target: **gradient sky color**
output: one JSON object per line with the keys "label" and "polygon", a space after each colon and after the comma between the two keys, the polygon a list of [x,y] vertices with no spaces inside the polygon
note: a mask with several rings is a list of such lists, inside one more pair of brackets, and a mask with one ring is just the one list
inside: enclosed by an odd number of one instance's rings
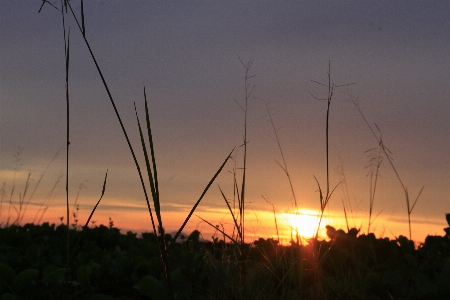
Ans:
{"label": "gradient sky color", "polygon": [[[244,69],[239,61],[253,60],[250,83],[254,87],[248,113],[248,137],[247,200],[249,215],[272,214],[272,206],[263,199],[269,199],[279,214],[292,211],[292,198],[288,182],[277,162],[281,159],[265,103],[269,105],[301,209],[317,210],[320,204],[315,177],[325,186],[325,135],[326,101],[316,101],[313,96],[326,97],[328,89],[312,81],[328,84],[328,64],[331,60],[331,81],[338,85],[355,84],[335,89],[330,112],[330,182],[334,186],[343,180],[342,168],[347,184],[340,184],[331,198],[327,212],[331,219],[343,220],[343,204],[352,213],[351,222],[366,232],[369,203],[368,150],[377,147],[377,143],[350,99],[357,100],[371,125],[376,123],[382,132],[385,145],[391,150],[395,165],[412,198],[425,186],[413,213],[413,238],[423,239],[427,233],[443,235],[444,213],[450,211],[450,3],[433,1],[289,1],[281,3],[274,1],[85,1],[86,35],[106,79],[133,144],[141,159],[137,126],[134,114],[134,101],[143,119],[143,90],[145,85],[149,102],[163,207],[169,230],[176,230],[229,152],[243,142]],[[56,224],[65,213],[65,165],[66,111],[64,88],[64,45],[61,12],[46,4],[38,15],[40,1],[2,1],[0,5],[0,177],[3,193],[0,222],[4,225],[8,214],[14,216],[9,205],[11,190],[15,186],[13,200],[17,203],[30,171],[32,181],[26,199],[46,168],[50,164],[30,202],[28,215],[32,219],[42,203],[50,205],[42,219]],[[70,146],[69,189],[71,205],[78,202],[80,223],[85,221],[100,195],[105,172],[109,170],[105,195],[94,217],[100,223],[107,223],[110,216],[119,227],[144,230],[151,227],[142,190],[132,158],[109,100],[73,17],[66,18],[70,31]],[[381,166],[374,207],[376,233],[387,236],[408,235],[405,200],[402,189],[388,161],[384,160]],[[232,224],[217,185],[231,198],[233,194],[233,162],[228,164],[199,206],[198,215],[213,222]],[[273,235],[273,219],[261,218],[248,229],[254,233]],[[194,215],[189,228],[208,229],[203,222]],[[240,147],[236,153],[236,168],[242,167],[242,151]],[[79,1],[72,1],[74,8],[79,15]],[[21,149],[19,165],[13,156]]]}

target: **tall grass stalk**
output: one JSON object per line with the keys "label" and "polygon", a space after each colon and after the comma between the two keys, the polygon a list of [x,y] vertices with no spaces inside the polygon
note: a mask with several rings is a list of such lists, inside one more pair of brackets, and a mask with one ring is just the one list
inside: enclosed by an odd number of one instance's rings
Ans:
{"label": "tall grass stalk", "polygon": [[[49,191],[46,197],[41,203],[41,208],[37,211],[33,221],[34,224],[37,219],[37,224],[41,223],[43,217],[50,206],[54,196],[54,193],[60,183],[62,176],[61,174],[54,183],[52,187]],[[24,215],[23,213],[22,218]]]}
{"label": "tall grass stalk", "polygon": [[70,51],[70,29],[66,30],[65,14],[67,14],[67,9],[68,1],[61,0],[61,10],[64,45],[65,67],[65,89],[66,111],[66,179],[65,183],[66,197],[66,223],[67,227],[66,246],[66,261],[65,284],[68,288],[68,282],[70,247],[70,241],[69,218],[69,157],[70,135],[70,117],[69,84],[69,73]]}
{"label": "tall grass stalk", "polygon": [[[249,80],[257,75],[250,75],[250,71],[253,64],[253,60],[245,62],[238,56],[240,62],[244,69],[244,104],[240,105],[236,100],[237,105],[240,107],[244,114],[244,129],[243,144],[239,147],[243,147],[243,170],[240,190],[236,177],[236,166],[233,170],[233,209],[219,185],[219,189],[232,217],[234,224],[233,233],[236,229],[236,239],[229,235],[222,229],[201,218],[203,220],[212,227],[230,239],[238,248],[238,259],[240,263],[240,284],[245,294],[246,287],[246,261],[247,257],[245,241],[245,200],[246,180],[247,158],[247,146],[248,142],[247,137],[247,126],[248,106],[248,102],[254,89],[254,85],[250,85]],[[237,196],[238,207],[238,211],[235,210],[235,200]]]}
{"label": "tall grass stalk", "polygon": [[344,216],[346,223],[347,231],[349,231],[350,230],[349,219],[345,201],[347,201],[348,207],[350,210],[350,214],[352,218],[352,220],[354,220],[353,213],[353,209],[351,204],[350,199],[347,181],[344,168],[343,160],[340,157],[340,166],[338,167],[336,172],[341,176],[341,184],[343,196],[343,198],[341,198],[342,204],[343,206]]}
{"label": "tall grass stalk", "polygon": [[247,128],[248,106],[248,101],[253,91],[254,86],[251,87],[249,81],[249,80],[257,75],[250,75],[249,73],[251,68],[253,64],[253,59],[245,63],[239,58],[240,61],[245,71],[244,84],[244,91],[245,99],[243,111],[244,113],[244,129],[243,146],[244,150],[243,159],[243,169],[241,187],[241,193],[239,209],[240,209],[240,217],[241,237],[241,241],[244,245],[245,236],[244,231],[245,233],[245,193],[247,162],[247,146],[248,142],[247,137]]}
{"label": "tall grass stalk", "polygon": [[293,205],[294,211],[297,215],[299,211],[298,208],[298,204],[291,177],[286,161],[280,139],[279,138],[277,129],[274,122],[272,113],[269,107],[269,102],[266,101],[265,104],[268,114],[270,123],[274,133],[275,137],[275,141],[278,147],[282,161],[282,163],[276,161],[277,165],[278,164],[285,174],[288,180],[292,197],[293,197]]}
{"label": "tall grass stalk", "polygon": [[[233,174],[232,185],[233,189],[232,208],[228,200],[221,191],[224,200],[225,200],[226,204],[229,209],[233,219],[235,226],[233,226],[233,230],[232,235],[234,238],[239,239],[241,235],[239,226],[237,222],[236,215],[239,213],[236,208],[236,204],[237,202],[239,207],[239,189],[237,185],[237,162],[236,155],[235,155],[231,157],[233,161],[233,167],[232,171],[228,171]],[[220,187],[219,185],[219,190],[221,190]]]}
{"label": "tall grass stalk", "polygon": [[273,203],[268,199],[266,197],[262,196],[265,201],[272,206],[272,210],[274,217],[274,221],[276,232],[277,238],[277,242],[281,241],[280,240],[278,225],[276,213],[275,207]]}
{"label": "tall grass stalk", "polygon": [[331,61],[329,61],[328,78],[328,85],[312,80],[311,81],[327,88],[328,92],[327,98],[319,98],[310,93],[313,98],[317,100],[326,100],[327,102],[326,124],[325,129],[325,138],[326,144],[325,148],[326,152],[326,192],[324,197],[320,184],[315,175],[314,177],[317,184],[319,193],[320,209],[320,213],[318,225],[315,237],[317,239],[324,213],[326,207],[333,193],[337,187],[340,183],[337,184],[332,190],[330,189],[329,168],[329,128],[330,106],[333,96],[334,88],[352,85],[353,83],[336,86],[336,85],[331,83]]}
{"label": "tall grass stalk", "polygon": [[243,145],[244,149],[243,158],[243,169],[241,187],[241,194],[239,204],[240,228],[241,238],[240,236],[241,250],[241,260],[242,266],[241,273],[242,285],[245,290],[245,280],[246,272],[244,252],[245,242],[245,201],[246,181],[247,159],[247,146],[248,142],[247,137],[247,132],[248,102],[254,89],[254,85],[250,86],[249,80],[257,75],[256,74],[250,75],[250,70],[253,64],[253,60],[249,60],[249,61],[245,63],[238,57],[240,62],[243,67],[245,72],[244,83],[244,94],[245,100],[243,109],[244,115],[244,130]]}
{"label": "tall grass stalk", "polygon": [[425,186],[423,186],[418,193],[417,196],[413,202],[411,202],[407,188],[403,182],[393,162],[392,153],[385,145],[383,140],[381,131],[378,126],[374,124],[375,127],[378,132],[378,135],[370,124],[364,114],[358,102],[350,96],[352,102],[357,109],[363,120],[369,128],[377,142],[384,155],[388,161],[398,180],[404,193],[405,200],[406,204],[408,221],[409,235],[409,239],[412,240],[411,219],[411,215],[416,204]]}
{"label": "tall grass stalk", "polygon": [[[269,107],[269,102],[265,101],[265,104],[269,118],[269,120],[275,136],[275,141],[278,147],[282,161],[282,164],[276,160],[276,162],[280,167],[282,169],[288,180],[292,196],[292,200],[293,204],[294,214],[298,216],[299,212],[298,204],[291,177],[281,144],[281,142],[278,135],[278,131],[276,127],[274,122],[272,113]],[[301,294],[304,274],[303,273],[303,262],[300,251],[295,251],[292,255],[294,256],[294,261],[298,262],[292,265],[296,267],[293,270],[294,274],[294,278],[296,278],[296,284],[300,287],[298,296],[301,298]],[[300,237],[299,230],[298,226],[294,226],[296,247],[299,249],[300,244],[302,241],[302,237]],[[274,206],[272,205],[274,214],[275,224],[277,228],[277,236],[278,234],[278,229]],[[293,240],[292,237],[291,235],[291,240]],[[292,236],[292,230],[291,233]]]}
{"label": "tall grass stalk", "polygon": [[[23,148],[19,147],[18,146],[16,153],[14,154],[15,162],[15,167],[14,172],[11,189],[9,197],[8,213],[7,214],[6,227],[8,227],[11,216],[11,207],[13,207],[13,203],[12,201],[16,186],[16,178],[20,163],[20,154]],[[3,194],[7,192],[5,190],[3,187],[2,194],[2,200],[1,204],[3,204]],[[6,184],[5,182],[4,185]],[[1,210],[0,213],[2,212]]]}
{"label": "tall grass stalk", "polygon": [[[49,162],[44,170],[41,174],[30,195],[28,198],[28,200],[25,204],[24,211],[20,219],[19,220],[19,224],[21,223],[25,214],[25,212],[29,204],[33,198],[42,180],[53,162],[55,161],[59,154],[61,150],[61,147],[55,154]],[[44,202],[42,203],[43,207],[41,215],[38,220],[39,224],[46,210],[50,207],[50,203],[49,203],[54,192],[59,184],[60,180],[60,178],[58,178],[54,185],[47,196]],[[35,220],[37,216],[36,214],[35,218]]]}
{"label": "tall grass stalk", "polygon": [[[11,214],[11,208],[12,208],[17,211],[14,204],[13,200],[13,196],[15,192],[16,186],[16,180],[17,172],[19,171],[20,159],[20,154],[23,148],[19,147],[18,147],[16,152],[14,155],[15,161],[15,165],[14,172],[11,189],[9,196],[8,207],[8,211],[6,219],[6,226],[7,228],[10,224]],[[27,179],[25,183],[25,187],[24,189],[26,193],[28,183],[29,181],[30,173],[28,173]],[[1,204],[4,204],[3,203],[3,196],[6,192],[6,191],[5,187],[3,187],[2,192],[2,199]],[[21,206],[20,202],[19,201],[19,206]],[[0,216],[1,214],[2,210],[1,212],[0,210]],[[3,185],[6,186],[6,183]],[[19,198],[21,198],[20,195]],[[13,224],[15,223],[14,221]]]}
{"label": "tall grass stalk", "polygon": [[[4,182],[3,181],[2,186],[0,189],[0,218],[3,212],[3,205],[6,194],[6,182]],[[0,227],[2,225],[1,221],[0,223]]]}
{"label": "tall grass stalk", "polygon": [[370,153],[369,158],[369,165],[366,167],[370,169],[366,176],[370,176],[369,204],[369,213],[368,226],[367,233],[370,234],[370,228],[372,224],[372,216],[374,203],[375,199],[375,195],[378,179],[380,167],[384,157],[381,156],[381,151],[382,151],[381,147],[377,147],[379,148],[375,148],[365,151]]}

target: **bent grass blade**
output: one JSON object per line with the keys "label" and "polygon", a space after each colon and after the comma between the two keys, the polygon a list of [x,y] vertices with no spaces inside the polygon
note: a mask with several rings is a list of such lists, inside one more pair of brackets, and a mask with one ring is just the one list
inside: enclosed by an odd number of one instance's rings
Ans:
{"label": "bent grass blade", "polygon": [[202,193],[200,197],[195,204],[188,215],[180,228],[173,238],[173,243],[175,242],[180,235],[182,231],[194,212],[197,207],[212,184],[220,173],[227,162],[230,158],[235,148],[233,148],[233,149],[229,154],[220,167],[209,182]]}

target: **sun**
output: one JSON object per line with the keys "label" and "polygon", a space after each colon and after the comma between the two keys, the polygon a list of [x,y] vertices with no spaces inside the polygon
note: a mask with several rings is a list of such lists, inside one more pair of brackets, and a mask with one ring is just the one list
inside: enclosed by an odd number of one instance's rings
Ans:
{"label": "sun", "polygon": [[[279,219],[283,220],[285,226],[291,231],[290,234],[294,236],[298,233],[302,238],[308,239],[314,237],[316,233],[319,222],[319,214],[317,211],[309,210],[299,210],[298,214],[290,213],[282,213]],[[328,221],[326,217],[323,217],[321,223],[321,227],[319,231],[319,239],[323,239],[327,237],[326,234],[325,225]]]}

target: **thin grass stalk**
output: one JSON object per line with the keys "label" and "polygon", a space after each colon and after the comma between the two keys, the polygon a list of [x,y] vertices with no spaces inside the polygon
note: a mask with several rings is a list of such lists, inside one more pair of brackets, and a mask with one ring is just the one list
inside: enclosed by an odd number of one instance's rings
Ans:
{"label": "thin grass stalk", "polygon": [[[233,176],[233,184],[232,182],[233,190],[233,213],[236,217],[236,198],[239,198],[238,193],[236,176],[237,170],[237,166],[236,156],[235,156],[233,157],[232,157],[234,165],[233,166],[233,172],[232,170]],[[237,223],[235,228],[233,228],[233,236],[235,236],[235,230],[237,235],[236,237],[237,237],[241,236],[238,234],[238,226]]]}
{"label": "thin grass stalk", "polygon": [[15,211],[17,215],[16,219],[14,220],[12,224],[19,225],[20,225],[20,222],[19,221],[23,212],[22,213],[22,209],[24,206],[24,199],[28,190],[30,184],[30,180],[31,172],[29,172],[26,179],[24,188],[23,193],[20,193],[19,191],[19,198],[18,209],[13,203],[13,208]]}
{"label": "thin grass stalk", "polygon": [[[253,63],[253,59],[244,64],[242,60],[238,57],[241,63],[245,70],[244,85],[245,100],[244,107],[244,140],[243,173],[242,178],[240,206],[240,210],[241,244],[241,254],[244,254],[245,238],[245,193],[247,161],[247,142],[248,144],[247,135],[247,128],[248,106],[248,101],[253,91],[254,87],[250,88],[249,80],[257,75],[249,75],[249,73]],[[245,274],[246,272],[245,267],[244,258],[243,256],[241,261],[242,265],[242,273],[241,271],[242,285],[245,291]]]}
{"label": "thin grass stalk", "polygon": [[[323,217],[325,209],[332,195],[340,183],[338,183],[331,191],[327,199],[323,199],[322,192],[320,191],[320,196],[321,208],[319,220],[318,227],[317,229],[315,238],[317,239],[318,238],[318,234]],[[318,181],[317,182],[317,178],[315,178],[318,185],[319,185]],[[320,186],[319,186],[319,190],[320,190]]]}
{"label": "thin grass stalk", "polygon": [[20,161],[20,154],[22,150],[22,148],[18,146],[17,151],[14,155],[15,159],[15,166],[12,184],[11,191],[9,195],[8,211],[7,215],[6,226],[7,228],[9,225],[9,221],[11,217],[11,208],[13,205],[12,200],[14,193],[16,185],[16,176],[19,169]]}
{"label": "thin grass stalk", "polygon": [[408,220],[409,230],[410,240],[412,240],[411,220],[411,215],[414,208],[424,188],[424,185],[419,192],[414,202],[410,208],[410,203],[409,199],[408,192],[409,191],[405,190],[406,198],[408,213]]}
{"label": "thin grass stalk", "polygon": [[[348,219],[347,210],[345,206],[345,203],[344,198],[341,198],[343,207],[345,220],[346,221],[347,233],[350,229],[349,223]],[[346,191],[348,189],[346,180],[344,174],[344,177],[342,181],[344,183]],[[348,200],[348,194],[345,194],[347,198]],[[351,207],[350,205],[350,210],[352,211]]]}
{"label": "thin grass stalk", "polygon": [[21,194],[19,194],[19,209],[20,213],[17,220],[17,225],[20,225],[19,219],[21,214],[24,213],[25,205],[25,198],[27,194],[30,184],[30,180],[31,172],[29,172],[24,189],[23,193]]}
{"label": "thin grass stalk", "polygon": [[319,182],[315,176],[314,177],[319,188],[319,192],[320,208],[321,208],[318,227],[316,233],[316,238],[317,240],[322,218],[323,220],[324,211],[333,193],[337,187],[341,183],[338,183],[330,192],[329,167],[329,127],[330,107],[335,87],[340,87],[345,86],[352,85],[353,83],[335,86],[335,83],[331,84],[331,61],[329,61],[328,78],[328,85],[323,84],[319,82],[312,80],[312,81],[328,88],[328,95],[326,99],[320,99],[316,97],[310,93],[316,100],[326,100],[327,102],[326,124],[325,133],[326,144],[325,148],[326,152],[326,193],[324,198]]}
{"label": "thin grass stalk", "polygon": [[349,225],[347,213],[345,205],[343,198],[342,201],[343,206],[345,221],[346,221],[347,233],[350,230]]}
{"label": "thin grass stalk", "polygon": [[220,227],[215,226],[211,223],[208,221],[204,219],[199,216],[196,216],[206,223],[217,230],[224,235],[224,236],[229,238],[235,245],[239,245],[240,243],[230,236],[231,235],[226,234],[224,230],[219,228]]}
{"label": "thin grass stalk", "polygon": [[[3,207],[4,199],[6,194],[5,190],[6,188],[6,182],[3,182],[2,186],[0,190],[0,218],[1,220],[1,216],[3,212],[2,207]],[[0,227],[1,225],[3,223],[0,223]]]}
{"label": "thin grass stalk", "polygon": [[37,222],[37,224],[40,224],[43,217],[45,213],[49,207],[50,206],[50,202],[56,189],[60,182],[60,180],[62,176],[59,176],[50,190],[45,199],[41,205],[44,208],[39,209],[35,216],[32,223],[35,223],[35,221],[40,211],[40,216]]}
{"label": "thin grass stalk", "polygon": [[344,212],[344,215],[346,223],[347,231],[351,230],[350,229],[347,211],[345,201],[346,199],[349,205],[353,220],[354,220],[352,211],[353,211],[351,206],[348,188],[343,162],[343,161],[340,157],[340,168],[339,168],[337,173],[342,176],[341,177],[341,183],[343,184],[342,188],[344,196],[345,197],[341,198],[342,203]]}
{"label": "thin grass stalk", "polygon": [[[325,148],[326,152],[326,193],[324,198],[322,191],[320,184],[318,180],[314,175],[314,177],[318,186],[319,192],[320,210],[320,214],[318,226],[315,237],[317,240],[321,222],[323,217],[324,211],[329,200],[330,193],[329,174],[329,124],[330,106],[333,94],[334,86],[334,82],[331,86],[331,63],[329,60],[328,81],[327,89],[328,87],[327,106],[325,136],[326,144]],[[316,99],[318,98],[312,96]],[[317,100],[322,100],[321,98]],[[324,84],[318,83],[322,85]]]}
{"label": "thin grass stalk", "polygon": [[326,198],[325,196],[326,201],[328,201],[329,193],[329,185],[330,187],[329,180],[329,120],[330,106],[333,93],[334,85],[334,83],[332,87],[331,84],[331,70],[330,61],[329,61],[328,82],[328,90],[329,88],[328,95],[327,107],[326,124],[326,167],[327,183],[326,188],[327,186],[326,194]]}
{"label": "thin grass stalk", "polygon": [[276,231],[277,236],[277,240],[280,241],[279,234],[278,224],[277,222],[276,211],[274,206],[272,202],[269,201],[266,197],[262,196],[265,201],[272,206],[272,210],[274,215],[274,220]]}
{"label": "thin grass stalk", "polygon": [[219,185],[219,189],[226,204],[232,216],[233,221],[237,230],[238,235],[239,237],[241,236],[241,232],[238,224],[237,219],[235,216],[233,211],[229,203]]}
{"label": "thin grass stalk", "polygon": [[[233,178],[233,185],[234,187],[237,183],[236,176],[236,159],[232,160],[234,161]],[[236,190],[237,189],[233,188],[233,209],[235,212],[236,208]]]}
{"label": "thin grass stalk", "polygon": [[[234,185],[233,192],[234,196],[233,200],[235,204],[236,200],[237,197],[238,208],[237,215],[239,216],[239,220],[240,220],[241,208],[241,200],[240,192],[236,176],[236,174],[234,174]],[[242,235],[242,228],[239,228],[239,229]],[[239,239],[241,239],[241,237],[239,234]],[[236,214],[236,208],[235,211],[235,216]]]}
{"label": "thin grass stalk", "polygon": [[247,126],[248,104],[247,84],[248,74],[248,69],[247,67],[245,77],[245,98],[244,121],[244,141],[243,145],[244,149],[243,160],[243,171],[241,187],[240,206],[240,215],[241,239],[241,243],[244,244],[245,236],[244,238],[245,226],[244,228],[245,222],[245,212],[244,214],[245,206],[245,195],[246,173],[247,151]]}
{"label": "thin grass stalk", "polygon": [[[281,157],[282,157],[283,165],[281,165],[277,160],[276,162],[280,167],[283,171],[288,179],[293,199],[294,214],[298,215],[299,213],[297,201],[291,178],[284,155],[278,135],[278,133],[274,123],[272,115],[268,106],[268,102],[265,102],[266,108],[267,109],[271,125],[273,129],[276,138],[276,142],[280,151]],[[296,226],[295,228],[296,236],[296,241],[297,245],[299,245],[301,240],[300,237],[299,230]]]}
{"label": "thin grass stalk", "polygon": [[63,28],[65,52],[65,85],[66,107],[66,187],[66,222],[67,226],[66,257],[66,263],[65,280],[66,290],[68,293],[68,280],[69,262],[70,250],[69,209],[69,157],[70,135],[70,119],[69,90],[69,80],[70,44],[70,29],[66,39],[66,30],[65,19],[64,6],[67,14],[67,2],[61,0],[61,9]]}
{"label": "thin grass stalk", "polygon": [[[370,166],[372,167],[370,171],[370,185],[369,212],[368,229],[367,233],[369,234],[370,233],[370,229],[372,222],[373,204],[374,206],[375,195],[377,184],[379,172],[380,167],[383,160],[383,158],[381,155],[381,147],[378,147],[378,153],[376,156],[372,156]],[[376,159],[375,170],[375,174],[374,176],[373,163],[374,159]]]}
{"label": "thin grass stalk", "polygon": [[270,110],[268,104],[270,103],[266,102],[265,103],[265,104],[268,114],[270,121],[275,137],[278,148],[279,149],[282,160],[282,165],[277,161],[276,160],[277,163],[281,168],[285,174],[289,182],[290,188],[294,203],[294,208],[297,215],[298,213],[298,205],[295,192],[294,190],[292,181],[285,158],[284,154],[278,134],[278,132],[275,126],[272,114]]}
{"label": "thin grass stalk", "polygon": [[54,161],[57,157],[58,156],[60,151],[61,151],[61,148],[60,148],[53,157],[50,161],[49,163],[41,174],[33,190],[28,198],[27,202],[25,204],[24,210],[21,217],[18,222],[21,223],[25,214],[27,208],[32,199],[44,176],[47,172],[49,168]]}
{"label": "thin grass stalk", "polygon": [[351,99],[356,108],[366,124],[369,128],[388,161],[398,180],[404,192],[407,210],[408,219],[409,235],[409,239],[412,240],[412,236],[411,225],[410,217],[415,206],[424,188],[424,185],[419,192],[413,204],[411,206],[410,203],[409,196],[407,188],[404,184],[399,175],[391,157],[391,153],[389,149],[385,146],[382,138],[381,131],[378,126],[374,124],[377,129],[379,133],[379,137],[375,132],[363,113],[361,108],[357,102],[353,99]]}

